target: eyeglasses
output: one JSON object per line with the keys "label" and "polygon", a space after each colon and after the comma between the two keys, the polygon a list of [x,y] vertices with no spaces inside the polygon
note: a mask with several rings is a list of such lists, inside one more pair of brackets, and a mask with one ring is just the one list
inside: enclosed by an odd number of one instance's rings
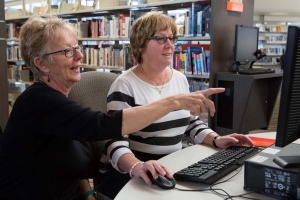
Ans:
{"label": "eyeglasses", "polygon": [[155,36],[147,38],[147,39],[151,40],[155,39],[159,44],[163,44],[166,43],[167,39],[169,39],[172,44],[176,43],[178,39],[178,37],[176,36],[168,37],[163,35],[161,36]]}
{"label": "eyeglasses", "polygon": [[49,53],[45,54],[45,56],[46,56],[57,53],[64,52],[66,57],[69,58],[71,58],[75,55],[76,51],[77,50],[81,52],[81,47],[79,44],[78,46],[72,47],[62,50]]}

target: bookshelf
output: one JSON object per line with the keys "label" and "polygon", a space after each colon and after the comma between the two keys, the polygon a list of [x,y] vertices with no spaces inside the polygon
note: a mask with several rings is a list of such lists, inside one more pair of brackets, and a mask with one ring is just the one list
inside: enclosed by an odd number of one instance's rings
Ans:
{"label": "bookshelf", "polygon": [[[112,28],[111,21],[118,24],[118,20],[122,19],[120,15],[124,16],[125,24],[126,25],[126,17],[128,20],[133,19],[133,16],[137,17],[140,15],[153,9],[161,10],[166,13],[170,10],[182,10],[182,8],[191,9],[191,12],[194,13],[194,6],[196,8],[203,5],[209,5],[210,1],[197,1],[193,0],[189,1],[181,1],[166,1],[162,2],[156,1],[148,1],[148,3],[134,6],[127,6],[120,2],[118,6],[109,7],[108,5],[116,4],[116,1],[109,3],[106,1],[100,1],[100,8],[103,4],[106,8],[99,9],[82,9],[79,5],[77,10],[66,12],[66,10],[58,8],[58,15],[73,22],[80,32],[82,33],[78,35],[79,44],[80,42],[84,47],[83,52],[88,52],[85,57],[88,60],[84,60],[83,68],[101,69],[105,69],[119,71],[128,69],[128,66],[117,65],[113,65],[110,63],[97,63],[98,59],[94,60],[94,56],[89,54],[97,53],[101,44],[120,45],[129,43],[129,39],[128,37],[130,28],[127,20],[127,26],[123,29],[123,34],[119,31]],[[17,34],[18,36],[17,30],[22,24],[25,21],[31,16],[27,13],[32,13],[29,9],[20,16],[16,17],[8,12],[7,14],[6,23],[8,24],[9,36],[8,41],[18,43]],[[197,36],[182,37],[178,38],[180,42],[205,41],[210,41],[210,35],[201,36]],[[110,31],[107,33],[100,31],[95,31],[98,34],[93,34],[94,28],[89,28],[95,24],[96,30],[107,20],[109,21]],[[7,55],[10,61],[16,60],[19,61],[17,57]],[[49,0],[48,3],[48,8],[52,8],[53,6]],[[48,9],[46,14],[53,13],[51,9]],[[195,77],[196,78],[206,78],[207,75],[203,76]],[[11,46],[12,49],[17,48],[13,43]],[[30,0],[22,0],[23,4]],[[121,22],[117,29],[121,30]],[[105,30],[108,23],[105,23]],[[42,12],[40,16],[45,15]],[[114,23],[112,27],[116,27]],[[129,27],[127,31],[126,27]]]}
{"label": "bookshelf", "polygon": [[262,49],[262,50],[266,55],[267,56],[258,61],[254,63],[254,66],[265,67],[270,67],[274,68],[277,72],[282,72],[281,65],[279,59],[282,54],[284,54],[286,45],[287,35],[288,26],[286,22],[267,22],[263,20],[265,16],[261,16],[259,17],[255,17],[253,18],[259,21],[254,21],[254,26],[259,27],[259,34],[258,49]]}
{"label": "bookshelf", "polygon": [[[210,74],[203,77],[190,75],[186,78],[203,78],[209,81],[209,87],[215,87],[215,74],[218,72],[227,72],[230,65],[233,60],[233,53],[232,49],[234,42],[234,30],[235,24],[253,25],[253,18],[254,0],[248,0],[243,2],[244,6],[244,12],[240,13],[227,11],[226,8],[227,0],[176,0],[174,1],[150,1],[147,3],[139,5],[131,6],[124,5],[101,8],[101,0],[100,3],[100,7],[95,9],[85,9],[73,11],[64,11],[57,13],[60,16],[67,19],[78,19],[90,17],[104,16],[110,14],[116,16],[120,13],[126,13],[130,14],[137,10],[144,11],[148,11],[152,9],[158,9],[164,12],[171,10],[191,7],[195,4],[206,4],[211,6],[211,17],[209,22],[210,28],[210,37],[206,36],[186,37],[179,38],[179,41],[210,41],[210,55],[211,65]],[[5,113],[1,112],[0,114],[2,121],[2,126],[4,126],[8,118],[7,103],[7,67],[1,67],[2,73],[0,73],[1,81],[6,84],[1,84],[0,95],[1,96],[0,100],[5,108]],[[127,40],[127,38],[89,38],[83,37],[78,40],[84,42],[99,42],[108,41],[106,42],[115,41],[117,44]],[[3,28],[9,23],[21,23],[27,20],[30,16],[23,15],[16,17],[8,17],[3,24]],[[5,53],[6,43],[4,39],[1,50]],[[212,128],[214,128],[213,120],[209,119],[209,123]],[[3,66],[7,66],[6,59],[3,59]],[[3,2],[0,6],[5,7]],[[48,4],[51,0],[47,0]],[[210,98],[214,101],[214,97]],[[50,13],[50,10],[46,11]]]}

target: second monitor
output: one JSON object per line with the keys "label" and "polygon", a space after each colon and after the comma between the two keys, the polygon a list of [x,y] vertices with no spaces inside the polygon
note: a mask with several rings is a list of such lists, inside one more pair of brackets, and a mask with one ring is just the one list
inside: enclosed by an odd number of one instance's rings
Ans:
{"label": "second monitor", "polygon": [[273,73],[276,71],[275,70],[271,68],[272,69],[258,68],[254,68],[252,67],[254,63],[264,57],[265,57],[265,53],[264,55],[261,50],[258,49],[258,45],[259,31],[258,27],[249,26],[241,25],[237,24],[235,27],[235,33],[234,56],[234,62],[231,67],[231,71],[236,72],[243,74],[254,74]]}

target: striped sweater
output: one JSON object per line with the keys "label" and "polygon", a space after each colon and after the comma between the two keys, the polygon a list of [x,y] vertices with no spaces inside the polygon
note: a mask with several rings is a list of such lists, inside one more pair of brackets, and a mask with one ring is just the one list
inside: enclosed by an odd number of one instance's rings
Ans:
{"label": "striped sweater", "polygon": [[[107,140],[105,146],[101,159],[100,172],[105,172],[111,166],[122,173],[124,173],[118,169],[118,159],[126,153],[132,153],[139,159],[143,161],[156,160],[175,151],[182,149],[182,139],[185,134],[193,140],[195,144],[201,143],[207,135],[213,131],[198,117],[190,115],[190,112],[186,110],[174,110],[145,128],[126,137],[122,140]],[[163,86],[162,94],[159,93],[157,88],[161,89],[161,86],[156,87],[145,82],[135,75],[131,69],[127,71],[118,77],[116,81],[112,85],[108,94],[108,106],[107,104],[108,113],[127,108],[149,104],[150,103],[169,96],[177,94],[189,93],[189,86],[186,78],[182,73],[172,69],[173,73],[171,80]]]}

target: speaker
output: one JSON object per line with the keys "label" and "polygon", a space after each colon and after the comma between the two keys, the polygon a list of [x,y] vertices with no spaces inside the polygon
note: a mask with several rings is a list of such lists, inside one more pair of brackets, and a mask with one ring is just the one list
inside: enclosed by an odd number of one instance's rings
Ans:
{"label": "speaker", "polygon": [[225,128],[232,129],[233,127],[233,112],[234,92],[234,82],[232,81],[227,81],[222,80],[218,81],[218,87],[222,87],[225,88],[225,92],[218,94],[218,98],[217,107],[218,108],[217,113],[217,126]]}

